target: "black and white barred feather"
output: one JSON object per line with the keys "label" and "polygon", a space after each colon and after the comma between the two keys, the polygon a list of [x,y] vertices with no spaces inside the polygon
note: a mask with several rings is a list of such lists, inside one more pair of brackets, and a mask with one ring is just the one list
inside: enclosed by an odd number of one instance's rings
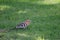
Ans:
{"label": "black and white barred feather", "polygon": [[17,24],[16,28],[26,28],[27,26],[27,24],[26,23],[22,23],[18,25]]}
{"label": "black and white barred feather", "polygon": [[21,23],[16,26],[16,28],[25,28],[30,24],[30,20],[26,20],[26,21]]}

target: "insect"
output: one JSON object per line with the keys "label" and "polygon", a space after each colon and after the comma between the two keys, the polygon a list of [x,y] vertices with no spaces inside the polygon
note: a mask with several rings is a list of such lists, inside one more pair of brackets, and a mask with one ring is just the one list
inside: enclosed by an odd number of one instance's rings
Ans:
{"label": "insect", "polygon": [[27,20],[23,22],[18,24],[16,27],[17,28],[25,28],[30,24],[31,20]]}

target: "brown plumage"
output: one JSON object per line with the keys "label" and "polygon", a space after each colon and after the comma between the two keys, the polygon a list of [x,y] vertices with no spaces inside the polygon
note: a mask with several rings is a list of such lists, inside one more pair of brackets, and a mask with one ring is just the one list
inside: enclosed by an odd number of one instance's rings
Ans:
{"label": "brown plumage", "polygon": [[15,29],[22,28],[24,29],[30,24],[31,20],[27,20],[19,24],[15,27],[8,29],[0,29],[0,32],[8,32]]}
{"label": "brown plumage", "polygon": [[29,20],[27,20],[17,25],[16,28],[25,28],[29,25],[31,21]]}

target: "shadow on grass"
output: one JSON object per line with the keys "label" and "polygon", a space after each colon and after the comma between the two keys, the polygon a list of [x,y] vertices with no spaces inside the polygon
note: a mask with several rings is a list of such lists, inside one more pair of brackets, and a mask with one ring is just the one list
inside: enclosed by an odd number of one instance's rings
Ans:
{"label": "shadow on grass", "polygon": [[[18,29],[18,30],[12,30],[12,31],[6,33],[6,34],[4,34],[4,36],[1,38],[1,40],[3,39],[3,40],[6,40],[7,39],[7,40],[50,40],[50,39],[56,40],[56,39],[59,40],[59,38],[57,39],[57,38],[59,34],[58,33],[55,33],[55,35],[54,35],[54,32],[52,30],[56,30],[54,29],[56,26],[54,25],[54,28],[52,28],[53,27],[53,24],[51,22],[54,22],[53,18],[55,18],[55,16],[54,16],[55,14],[53,16],[51,16],[52,14],[50,14],[47,17],[43,17],[44,15],[47,15],[47,11],[46,10],[49,10],[49,12],[51,13],[51,11],[54,11],[54,12],[52,12],[53,14],[55,11],[54,9],[56,9],[56,10],[59,11],[59,10],[57,10],[58,9],[60,8],[60,5],[59,4],[54,4],[54,5],[37,5],[37,4],[32,4],[32,3],[29,3],[27,2],[26,4],[25,2],[16,2],[16,3],[12,3],[10,2],[10,3],[9,2],[6,2],[6,3],[0,3],[0,5],[7,5],[7,6],[11,6],[12,8],[6,10],[6,8],[3,8],[4,9],[4,11],[2,10],[3,12],[2,12],[3,14],[1,14],[2,15],[0,19],[1,19],[0,25],[1,27],[3,26],[4,27],[7,29],[7,28],[10,29],[12,26],[15,27],[17,23],[21,22],[22,20],[24,20],[28,18],[32,20],[32,24],[27,29]],[[41,14],[40,14],[40,11],[42,11]],[[42,17],[40,15],[42,15]],[[49,18],[51,18],[50,20]],[[60,31],[58,30],[58,32]],[[36,17],[33,17],[36,16]],[[57,32],[57,31],[54,31]],[[36,13],[38,13],[36,14]],[[4,16],[4,15],[6,15]],[[17,17],[17,16],[19,16]],[[46,20],[46,19],[48,19]],[[35,24],[33,25],[33,24]],[[53,29],[51,30],[51,29]],[[52,10],[51,9],[52,9]],[[29,12],[30,12],[30,13]],[[29,13],[29,14],[28,13]],[[44,14],[45,13],[45,14]],[[38,14],[38,15],[37,14]],[[40,15],[39,14],[40,14]],[[44,14],[44,15],[43,14]],[[51,17],[50,17],[51,16]],[[50,22],[49,21],[50,21]],[[49,23],[48,23],[49,22]],[[9,23],[9,24],[8,24]],[[48,23],[48,24],[47,23]],[[49,24],[50,23],[50,24]],[[52,25],[52,26],[51,26]],[[56,36],[56,37],[55,36]],[[60,37],[60,36],[59,37]]]}

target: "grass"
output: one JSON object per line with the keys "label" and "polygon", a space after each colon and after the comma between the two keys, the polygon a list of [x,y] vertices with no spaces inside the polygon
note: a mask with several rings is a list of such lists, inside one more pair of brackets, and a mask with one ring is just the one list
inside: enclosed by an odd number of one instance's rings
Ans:
{"label": "grass", "polygon": [[27,19],[30,19],[32,21],[30,25],[29,25],[27,29],[23,29],[11,30],[12,31],[5,33],[7,32],[1,32],[0,35],[0,40],[60,40],[60,4],[59,3],[55,4],[48,4],[50,5],[45,4],[41,4],[31,3],[32,1],[27,2],[29,1],[26,0],[24,3],[24,0],[21,2],[19,1],[21,0],[17,0],[20,2],[16,2],[16,0],[11,1],[11,0],[10,1],[6,0],[4,2],[1,0],[0,1],[0,29],[7,29],[7,30],[13,27],[14,27],[19,23]]}

